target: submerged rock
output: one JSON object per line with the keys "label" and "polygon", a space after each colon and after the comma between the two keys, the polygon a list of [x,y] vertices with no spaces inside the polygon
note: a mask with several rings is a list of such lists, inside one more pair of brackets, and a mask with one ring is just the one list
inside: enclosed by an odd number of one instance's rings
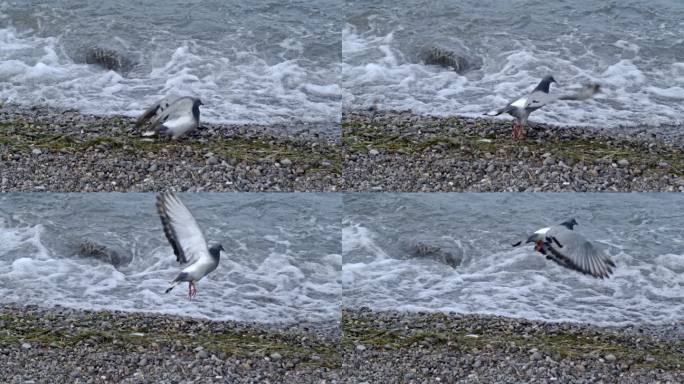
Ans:
{"label": "submerged rock", "polygon": [[132,259],[131,255],[123,256],[118,252],[100,244],[87,240],[80,243],[78,249],[78,256],[94,258],[107,263],[112,264],[115,268],[128,265]]}
{"label": "submerged rock", "polygon": [[119,52],[115,50],[95,46],[87,49],[85,53],[85,63],[98,65],[106,69],[122,73],[128,72],[130,70],[135,66],[135,62]]}
{"label": "submerged rock", "polygon": [[418,239],[413,239],[403,243],[402,247],[407,251],[410,258],[425,258],[445,264],[449,265],[453,268],[457,268],[461,263],[463,258],[462,251],[457,248],[449,249],[451,248],[449,244],[437,244],[441,239],[426,240]]}
{"label": "submerged rock", "polygon": [[456,71],[454,72],[463,73],[469,70],[474,69],[480,66],[479,61],[475,58],[467,59],[465,55],[452,50],[436,46],[429,46],[422,51],[419,58],[427,65],[437,65]]}

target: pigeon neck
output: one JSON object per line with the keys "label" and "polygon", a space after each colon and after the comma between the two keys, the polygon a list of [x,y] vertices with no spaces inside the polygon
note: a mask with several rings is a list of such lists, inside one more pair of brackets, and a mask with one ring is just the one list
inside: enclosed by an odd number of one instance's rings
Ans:
{"label": "pigeon neck", "polygon": [[549,93],[550,85],[550,81],[546,79],[543,79],[538,85],[535,89],[535,91],[541,91],[548,94]]}
{"label": "pigeon neck", "polygon": [[196,121],[199,121],[200,113],[199,109],[199,105],[198,104],[194,104],[192,108],[192,110],[193,116]]}
{"label": "pigeon neck", "polygon": [[570,219],[570,220],[564,222],[559,225],[561,225],[566,227],[567,228],[571,230],[573,230],[575,225],[577,225],[577,223],[574,219]]}
{"label": "pigeon neck", "polygon": [[221,260],[220,259],[220,249],[218,246],[214,246],[209,249],[209,252],[213,259],[214,259],[217,261]]}

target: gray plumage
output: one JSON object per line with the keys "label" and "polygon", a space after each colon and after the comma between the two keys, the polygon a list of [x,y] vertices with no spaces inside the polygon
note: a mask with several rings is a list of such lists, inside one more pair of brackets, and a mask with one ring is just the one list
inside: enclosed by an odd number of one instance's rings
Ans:
{"label": "gray plumage", "polygon": [[542,107],[551,101],[549,94],[550,84],[556,82],[553,76],[547,75],[540,82],[531,93],[509,103],[504,107],[494,112],[486,115],[495,116],[506,113],[516,118],[513,129],[513,137],[518,139],[523,137],[523,128],[526,123],[529,116],[532,112]]}
{"label": "gray plumage", "polygon": [[504,107],[491,113],[487,113],[484,115],[495,116],[505,113],[515,117],[513,129],[513,135],[514,139],[519,139],[524,136],[523,129],[531,113],[557,100],[580,101],[590,98],[600,91],[600,84],[588,84],[579,90],[556,96],[550,95],[550,84],[556,82],[553,76],[547,75],[540,82],[534,90],[529,94],[511,102]]}
{"label": "gray plumage", "polygon": [[177,261],[185,266],[181,273],[171,282],[171,286],[166,290],[166,294],[181,282],[189,282],[189,297],[195,296],[197,291],[195,284],[205,276],[216,269],[220,260],[220,252],[224,250],[220,243],[209,248],[199,226],[190,212],[175,194],[167,192],[157,196],[157,208],[165,234],[174,251]]}
{"label": "gray plumage", "polygon": [[175,139],[195,129],[199,126],[200,116],[199,106],[204,105],[199,98],[187,97],[167,96],[149,108],[140,116],[136,122],[136,128],[139,128],[148,122],[151,124],[151,130],[142,134],[145,136],[150,136],[156,133],[169,136]]}
{"label": "gray plumage", "polygon": [[[616,266],[607,255],[604,254],[591,243],[581,235],[573,231],[574,227],[577,223],[574,219],[570,219],[556,226],[540,229],[528,237],[525,243],[535,243],[535,250],[546,256],[547,259],[551,260],[564,267],[598,278],[608,278]],[[514,246],[519,246],[522,242],[517,242]]]}

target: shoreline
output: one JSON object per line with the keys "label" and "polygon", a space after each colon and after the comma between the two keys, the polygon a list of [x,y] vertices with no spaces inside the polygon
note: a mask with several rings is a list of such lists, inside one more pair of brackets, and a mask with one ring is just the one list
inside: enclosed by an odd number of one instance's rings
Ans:
{"label": "shoreline", "polygon": [[[0,192],[108,192],[112,191],[153,192],[169,189],[180,191],[235,191],[246,192],[309,191],[314,192],[337,191],[341,182],[341,166],[339,136],[332,134],[322,134],[321,125],[299,123],[297,128],[290,128],[283,124],[269,125],[221,125],[205,124],[187,136],[174,141],[166,138],[146,138],[141,136],[142,130],[135,130],[135,118],[120,116],[98,116],[82,114],[76,111],[45,108],[23,108],[5,104],[0,111]],[[330,123],[332,127],[327,131],[339,131],[339,123]]]}
{"label": "shoreline", "polygon": [[377,311],[362,308],[353,310],[343,310],[342,328],[343,374],[355,375],[356,381],[396,383],[403,382],[459,382],[468,383],[491,382],[592,382],[601,381],[611,383],[680,382],[684,380],[684,334],[675,335],[670,332],[678,326],[649,326],[646,332],[638,326],[622,327],[603,327],[579,323],[555,323],[488,315],[440,313]]}
{"label": "shoreline", "polygon": [[255,382],[312,383],[324,380],[339,380],[340,354],[338,348],[339,332],[332,328],[311,327],[307,325],[277,326],[231,321],[215,321],[169,315],[131,312],[78,310],[62,307],[45,308],[0,303],[0,381],[10,383],[42,382],[45,377],[64,382],[184,382],[188,380],[200,382]]}
{"label": "shoreline", "polygon": [[645,192],[655,191],[684,192],[684,140],[654,137],[646,131],[630,134],[616,134],[607,130],[552,126],[539,123],[526,127],[526,139],[513,141],[511,137],[511,125],[509,121],[416,115],[407,111],[353,110],[344,112],[342,122],[343,190],[353,192],[368,191],[407,192],[574,192],[615,191]]}
{"label": "shoreline", "polygon": [[455,382],[592,382],[596,381],[628,383],[657,382],[681,382],[684,378],[684,334],[678,324],[608,327],[579,323],[560,323],[475,314],[375,311],[365,308],[343,310],[341,322],[322,324],[273,325],[230,321],[216,321],[171,315],[133,312],[77,310],[58,306],[49,308],[0,304],[0,378],[9,383],[38,382],[44,377],[81,382],[136,382],[199,380],[205,382],[353,383],[368,382],[400,383]]}

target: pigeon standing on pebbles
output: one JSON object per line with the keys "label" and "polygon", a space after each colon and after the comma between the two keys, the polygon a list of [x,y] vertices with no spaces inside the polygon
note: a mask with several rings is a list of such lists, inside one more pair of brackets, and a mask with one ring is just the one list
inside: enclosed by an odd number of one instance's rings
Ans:
{"label": "pigeon standing on pebbles", "polygon": [[509,103],[508,105],[492,113],[487,113],[484,115],[495,116],[506,113],[516,118],[513,127],[513,139],[521,139],[524,135],[523,128],[526,123],[530,113],[542,107],[551,101],[549,94],[550,84],[556,82],[553,76],[547,75],[540,82],[534,90],[529,94]]}
{"label": "pigeon standing on pebbles", "polygon": [[503,108],[484,114],[490,116],[495,116],[506,113],[516,118],[513,127],[513,139],[520,139],[524,137],[523,129],[530,114],[534,111],[548,104],[557,100],[579,101],[588,99],[592,97],[601,90],[600,85],[594,83],[583,86],[580,90],[558,96],[551,96],[549,93],[551,83],[556,83],[554,76],[546,75],[531,93],[516,100],[510,103]]}
{"label": "pigeon standing on pebbles", "polygon": [[[553,261],[562,266],[582,273],[591,275],[596,278],[608,278],[612,271],[616,266],[607,256],[603,254],[590,242],[580,235],[573,231],[574,226],[578,224],[574,218],[564,222],[559,225],[538,230],[527,239],[525,243],[535,243],[535,250],[546,256],[546,258]],[[515,247],[521,245],[522,240],[512,245]]]}
{"label": "pigeon standing on pebbles", "polygon": [[164,292],[169,293],[177,285],[183,282],[189,282],[189,298],[194,297],[197,293],[196,283],[208,274],[216,269],[220,260],[220,252],[224,250],[221,244],[214,245],[209,248],[200,228],[190,212],[182,202],[172,193],[166,193],[157,195],[157,208],[163,227],[164,232],[174,251],[177,261],[186,266],[172,282],[170,287]]}
{"label": "pigeon standing on pebbles", "polygon": [[157,133],[168,136],[175,139],[195,129],[199,126],[200,115],[199,106],[203,104],[199,98],[168,96],[163,99],[146,110],[138,119],[136,123],[136,128],[139,128],[147,122],[151,122],[151,130],[143,133],[143,136],[151,136]]}

